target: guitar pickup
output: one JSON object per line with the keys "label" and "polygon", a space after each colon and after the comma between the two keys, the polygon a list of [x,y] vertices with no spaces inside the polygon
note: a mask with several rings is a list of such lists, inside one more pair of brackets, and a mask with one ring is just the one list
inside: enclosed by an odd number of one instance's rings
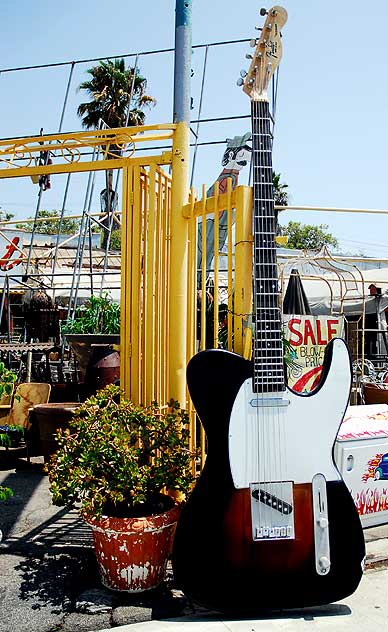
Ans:
{"label": "guitar pickup", "polygon": [[250,484],[252,535],[253,541],[261,541],[291,539],[295,539],[294,524],[293,497],[293,485],[291,481],[278,481],[274,482],[256,482]]}

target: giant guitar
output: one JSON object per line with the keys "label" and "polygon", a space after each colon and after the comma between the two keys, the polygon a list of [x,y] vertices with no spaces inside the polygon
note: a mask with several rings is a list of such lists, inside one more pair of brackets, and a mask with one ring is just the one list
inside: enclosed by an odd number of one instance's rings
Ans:
{"label": "giant guitar", "polygon": [[302,395],[293,392],[285,386],[276,258],[275,229],[272,177],[272,135],[267,89],[269,81],[281,58],[280,30],[286,21],[287,12],[277,5],[268,12],[243,88],[251,99],[253,151],[253,245],[254,333],[252,362],[225,350],[201,351],[191,359],[187,368],[188,388],[207,436],[208,448],[206,463],[178,523],[173,552],[173,568],[178,585],[195,600],[209,607],[248,613],[262,610],[324,604],[344,598],[355,590],[361,578],[365,552],[363,534],[354,503],[333,461],[333,444],[348,403],[351,384],[351,367],[347,347],[343,340],[335,339],[327,346],[321,381],[312,394]]}

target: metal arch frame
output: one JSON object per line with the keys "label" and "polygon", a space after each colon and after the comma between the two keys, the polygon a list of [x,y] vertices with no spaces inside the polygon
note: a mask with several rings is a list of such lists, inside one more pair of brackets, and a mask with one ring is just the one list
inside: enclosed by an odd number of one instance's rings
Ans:
{"label": "metal arch frame", "polygon": [[[181,325],[187,321],[186,281],[186,265],[179,274],[175,271],[181,266],[176,263],[182,261],[182,247],[186,248],[187,219],[182,216],[182,209],[188,199],[188,141],[189,129],[185,122],[152,125],[26,137],[0,140],[0,178],[22,177],[35,175],[98,171],[123,168],[122,216],[130,222],[134,207],[133,193],[129,185],[129,171],[146,166],[154,169],[159,165],[172,164],[173,183],[170,201],[171,206],[170,245],[171,294],[182,298],[169,315],[171,331],[175,341],[177,329],[183,328],[180,336],[184,344],[168,344],[168,372],[169,396],[186,406],[186,391],[185,374],[182,369],[187,364],[186,326]],[[130,235],[124,226],[122,244],[121,291],[121,355],[122,385],[127,396],[130,382],[128,358],[131,354],[131,343],[127,335],[127,324],[130,313],[128,302],[128,281],[131,269]],[[134,148],[150,141],[170,141],[171,149],[159,155],[134,155]],[[37,165],[40,153],[48,149],[56,161],[51,165]],[[99,148],[102,159],[93,161],[85,160],[85,149]],[[109,159],[109,145],[119,145],[123,152],[122,156]],[[142,266],[140,260],[135,265]]]}
{"label": "metal arch frame", "polygon": [[[165,152],[158,156],[132,156],[135,147],[139,143],[157,140],[173,140],[176,124],[159,124],[161,125],[117,128],[102,130],[17,138],[0,140],[0,178],[7,178],[51,174],[118,169],[128,166],[128,159],[133,164],[150,164],[155,162],[159,164],[167,164],[172,162],[171,152]],[[50,151],[57,161],[62,159],[62,163],[38,166],[34,163],[42,151]],[[86,148],[92,149],[101,148],[102,159],[93,161],[87,160],[82,160],[82,150]],[[112,153],[108,150],[110,145],[118,145],[122,147],[123,152],[127,151],[129,155],[118,158],[107,158]],[[157,131],[161,133],[151,133]]]}

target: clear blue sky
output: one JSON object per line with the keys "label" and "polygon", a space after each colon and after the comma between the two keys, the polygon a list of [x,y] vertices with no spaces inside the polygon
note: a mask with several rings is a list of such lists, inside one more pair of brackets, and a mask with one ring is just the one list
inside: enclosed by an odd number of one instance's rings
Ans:
{"label": "clear blue sky", "polygon": [[[288,184],[292,204],[347,207],[388,208],[386,179],[388,136],[387,122],[388,106],[387,72],[388,60],[388,2],[377,0],[369,7],[361,0],[322,1],[288,0],[283,3],[290,16],[283,32],[283,58],[280,71],[274,153],[274,166]],[[21,0],[1,5],[0,69],[19,66],[113,55],[173,47],[175,0],[144,0],[140,2],[103,2],[99,0],[68,0],[64,3]],[[43,126],[46,133],[57,131],[69,68],[58,68],[0,74],[0,138],[34,134]],[[249,114],[249,100],[235,84],[239,70],[249,63],[245,60],[246,44],[209,49],[202,117]],[[264,22],[259,15],[260,4],[253,0],[234,2],[227,0],[193,0],[193,44],[254,37],[254,25]],[[388,258],[388,219],[380,216],[287,211],[282,217],[283,223],[293,219],[309,223],[326,223],[339,239],[343,250]],[[173,55],[140,57],[140,68],[149,80],[148,90],[157,100],[157,105],[149,114],[147,122],[166,122],[172,119]],[[22,217],[33,215],[38,190],[28,178],[0,182],[0,206]],[[223,145],[199,150],[195,176],[195,185],[211,184],[219,172]],[[201,125],[200,140],[221,140],[250,130],[248,120]],[[90,64],[76,66],[63,132],[81,129],[75,109],[83,97],[76,90]],[[193,53],[193,118],[197,118],[204,50]],[[53,176],[51,191],[44,193],[42,208],[60,208],[65,176]],[[86,175],[74,175],[67,209],[74,212],[82,208]],[[102,178],[99,174],[96,189],[102,188]],[[97,195],[93,207],[98,210]]]}

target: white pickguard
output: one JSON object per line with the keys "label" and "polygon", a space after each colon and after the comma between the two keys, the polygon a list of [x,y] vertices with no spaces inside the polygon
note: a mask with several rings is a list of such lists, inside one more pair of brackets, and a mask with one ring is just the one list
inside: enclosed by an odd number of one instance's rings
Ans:
{"label": "white pickguard", "polygon": [[[322,387],[312,396],[299,396],[288,390],[280,393],[257,394],[252,391],[252,379],[246,380],[239,390],[232,409],[229,431],[229,454],[230,466],[235,488],[248,488],[250,483],[257,481],[292,481],[296,483],[311,482],[316,473],[323,474],[327,481],[339,480],[340,476],[332,460],[332,447],[347,406],[351,382],[350,362],[347,347],[340,338],[333,341],[333,354],[330,370]],[[268,406],[253,406],[251,402],[257,400],[268,400]],[[273,405],[276,400],[281,402],[286,405]]]}

